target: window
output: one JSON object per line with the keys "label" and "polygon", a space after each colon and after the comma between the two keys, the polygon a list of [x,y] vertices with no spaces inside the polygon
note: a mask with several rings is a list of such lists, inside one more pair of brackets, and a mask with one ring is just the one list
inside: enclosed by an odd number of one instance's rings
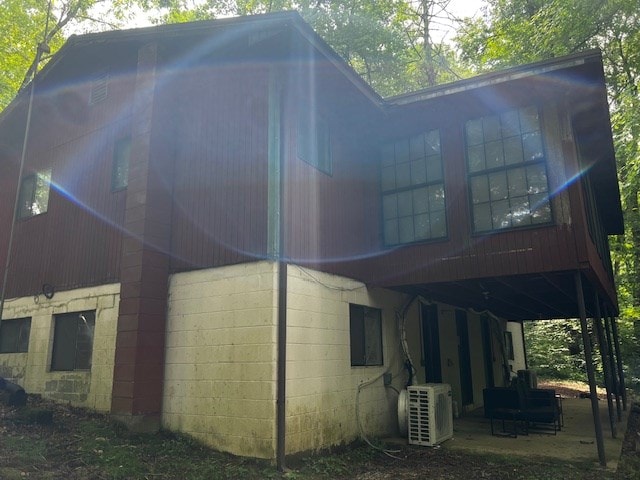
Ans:
{"label": "window", "polygon": [[303,109],[299,116],[297,136],[297,154],[299,158],[319,170],[331,176],[332,170],[331,145],[329,127],[325,120],[318,115],[310,114],[311,110]]}
{"label": "window", "polygon": [[120,190],[126,188],[128,184],[128,177],[131,148],[131,140],[129,136],[116,142],[114,148],[113,159],[112,182],[112,191]]}
{"label": "window", "polygon": [[383,218],[383,229],[384,243],[389,246],[446,237],[447,233],[444,181],[439,130],[434,130],[429,132],[404,139],[383,146],[381,154],[381,179]]}
{"label": "window", "polygon": [[95,325],[95,311],[79,312],[55,315],[54,338],[51,369],[56,371],[89,370],[91,366],[92,349]]}
{"label": "window", "polygon": [[23,353],[28,351],[28,347],[30,331],[31,318],[19,318],[21,319],[2,320],[0,323],[0,353]]}
{"label": "window", "polygon": [[537,107],[527,107],[506,112],[500,115],[493,115],[467,121],[465,127],[466,149],[470,195],[474,232],[480,232],[552,222],[545,157]]}
{"label": "window", "polygon": [[38,215],[47,212],[51,177],[51,170],[49,169],[22,178],[19,196],[18,213],[18,218],[26,218]]}
{"label": "window", "polygon": [[350,304],[350,331],[351,353],[351,366],[378,366],[383,364],[382,349],[382,331],[381,310],[374,308],[358,305]]}

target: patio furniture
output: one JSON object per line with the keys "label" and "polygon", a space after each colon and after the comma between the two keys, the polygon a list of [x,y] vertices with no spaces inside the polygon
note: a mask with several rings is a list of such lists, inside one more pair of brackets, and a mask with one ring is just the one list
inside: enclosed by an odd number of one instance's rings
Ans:
{"label": "patio furniture", "polygon": [[[491,434],[496,435],[494,428],[494,420],[502,420],[502,433],[515,438],[517,434],[520,411],[520,405],[518,393],[515,389],[503,387],[492,387],[483,390],[484,406],[485,417],[490,418],[491,430]],[[511,421],[511,430],[507,433],[506,428],[505,421]]]}

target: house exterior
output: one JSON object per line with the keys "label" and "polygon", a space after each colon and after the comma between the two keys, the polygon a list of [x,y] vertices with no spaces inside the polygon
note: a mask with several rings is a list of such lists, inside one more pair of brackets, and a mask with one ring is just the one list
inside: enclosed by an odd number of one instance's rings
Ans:
{"label": "house exterior", "polygon": [[[482,389],[508,382],[511,369],[527,365],[522,350],[521,321],[579,316],[578,299],[583,292],[588,316],[601,308],[613,317],[618,309],[606,236],[623,230],[601,57],[594,50],[386,99],[374,92],[294,13],[277,14],[73,36],[40,72],[36,80],[22,172],[19,176],[29,96],[20,94],[0,118],[0,263],[8,271],[0,334],[0,374],[43,396],[109,413],[138,430],[162,427],[187,433],[220,450],[266,459],[339,445],[366,436],[397,433],[397,392],[408,383],[449,382],[460,414],[482,406]],[[576,276],[581,280],[584,292],[575,291]]]}

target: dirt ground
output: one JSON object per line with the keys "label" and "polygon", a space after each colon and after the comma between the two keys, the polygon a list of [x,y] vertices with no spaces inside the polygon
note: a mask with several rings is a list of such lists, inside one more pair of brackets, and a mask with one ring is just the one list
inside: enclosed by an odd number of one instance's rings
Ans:
{"label": "dirt ground", "polygon": [[[630,405],[629,422],[618,472],[605,471],[593,464],[571,464],[542,458],[512,459],[492,454],[472,455],[439,448],[426,449],[402,445],[387,453],[360,446],[329,455],[302,458],[292,462],[287,473],[277,472],[272,466],[214,452],[190,440],[164,432],[154,435],[136,436],[113,424],[108,417],[72,407],[51,403],[31,395],[27,408],[18,409],[0,405],[0,480],[29,479],[180,479],[184,480],[199,479],[350,479],[364,480],[409,479],[505,479],[510,480],[543,479],[640,480],[640,404]],[[553,384],[564,396],[577,396],[582,390],[573,386]]]}

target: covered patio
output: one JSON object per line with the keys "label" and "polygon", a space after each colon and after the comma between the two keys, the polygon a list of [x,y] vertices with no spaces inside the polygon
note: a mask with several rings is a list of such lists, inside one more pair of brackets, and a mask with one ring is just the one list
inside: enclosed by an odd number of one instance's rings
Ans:
{"label": "covered patio", "polygon": [[[454,420],[454,439],[442,443],[442,448],[486,453],[489,452],[503,455],[548,457],[563,460],[594,462],[598,461],[597,443],[590,399],[584,398],[562,398],[563,406],[564,426],[556,435],[548,432],[531,431],[528,435],[519,435],[515,438],[506,436],[491,435],[489,419],[483,417],[483,410],[479,409],[465,416]],[[598,400],[605,407],[600,409],[601,423],[605,425],[603,439],[607,468],[615,470],[620,456],[627,423],[627,411],[623,412],[621,420],[617,422],[618,438],[612,438],[609,423],[609,417],[605,400]],[[502,429],[500,423],[497,430]]]}

